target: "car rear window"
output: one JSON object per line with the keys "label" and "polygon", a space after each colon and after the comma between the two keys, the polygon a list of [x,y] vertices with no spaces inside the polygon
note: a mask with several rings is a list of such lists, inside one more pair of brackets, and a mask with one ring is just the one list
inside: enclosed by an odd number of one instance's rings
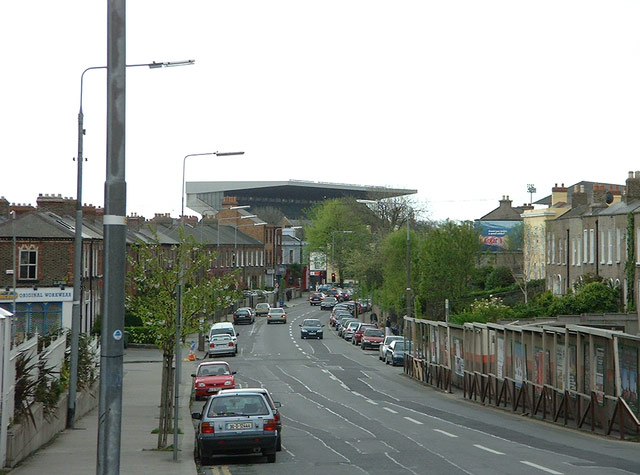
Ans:
{"label": "car rear window", "polygon": [[207,417],[217,417],[239,415],[269,415],[269,410],[262,396],[252,394],[244,395],[239,394],[235,395],[231,395],[214,397],[209,407]]}
{"label": "car rear window", "polygon": [[233,335],[233,330],[229,328],[220,328],[218,329],[212,329],[210,332],[210,337],[213,337],[219,335]]}

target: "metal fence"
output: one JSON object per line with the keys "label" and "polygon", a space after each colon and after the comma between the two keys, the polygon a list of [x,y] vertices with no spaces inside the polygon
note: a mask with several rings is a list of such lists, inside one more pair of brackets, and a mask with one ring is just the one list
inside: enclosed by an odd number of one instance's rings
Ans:
{"label": "metal fence", "polygon": [[404,336],[413,341],[413,352],[405,358],[404,372],[413,378],[446,391],[461,390],[466,399],[520,413],[544,420],[607,435],[616,435],[623,438],[640,433],[638,390],[638,358],[640,347],[640,337],[621,332],[576,325],[510,325],[467,323],[462,326],[435,321],[404,317]]}

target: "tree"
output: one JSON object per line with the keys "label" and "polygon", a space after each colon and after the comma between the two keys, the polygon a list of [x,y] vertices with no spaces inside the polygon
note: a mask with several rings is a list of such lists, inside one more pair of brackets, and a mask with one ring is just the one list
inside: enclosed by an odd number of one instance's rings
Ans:
{"label": "tree", "polygon": [[361,249],[371,241],[371,236],[356,209],[358,203],[351,199],[332,199],[315,205],[308,213],[311,220],[311,225],[305,228],[309,252],[324,252],[327,257],[327,262],[337,271],[339,281],[344,282],[346,272],[354,276],[352,269],[348,268],[350,257],[354,249]]}
{"label": "tree", "polygon": [[216,254],[206,250],[191,237],[186,237],[181,230],[178,245],[167,246],[160,243],[157,239],[149,243],[139,242],[132,245],[132,251],[129,255],[130,270],[127,277],[127,287],[126,304],[127,310],[141,319],[145,327],[150,328],[155,335],[158,348],[162,350],[163,356],[160,411],[158,434],[158,448],[167,447],[168,436],[172,430],[172,421],[171,412],[174,391],[172,373],[176,335],[177,289],[180,282],[180,264],[184,263],[182,302],[182,334],[187,335],[202,330],[199,320],[202,315],[211,315],[216,309],[227,307],[236,295],[236,278],[234,273],[215,277],[211,269]]}
{"label": "tree", "polygon": [[422,311],[431,318],[442,319],[444,315],[444,302],[447,298],[454,304],[459,299],[468,293],[470,281],[478,258],[481,251],[481,243],[478,235],[478,231],[471,222],[456,223],[451,221],[446,221],[438,227],[427,234],[422,242],[419,258],[419,264],[414,286],[416,290],[416,305],[419,305]]}

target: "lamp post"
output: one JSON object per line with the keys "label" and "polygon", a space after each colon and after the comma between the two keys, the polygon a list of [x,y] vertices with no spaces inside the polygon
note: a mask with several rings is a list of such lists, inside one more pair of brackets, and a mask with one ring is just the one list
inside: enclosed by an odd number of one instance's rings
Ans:
{"label": "lamp post", "polygon": [[[179,405],[179,387],[181,379],[181,346],[180,342],[181,338],[182,302],[182,297],[184,274],[184,260],[178,252],[179,280],[176,293],[177,298],[176,309],[176,322],[175,327],[176,331],[175,348],[175,369],[174,392],[174,431],[173,454],[173,460],[177,462],[178,448],[178,427]],[[204,152],[206,153],[187,154],[183,159],[180,222],[181,229],[184,233],[184,213],[185,191],[185,177],[186,161],[188,157],[205,156],[231,156],[244,154],[244,152]]]}
{"label": "lamp post", "polygon": [[[82,287],[81,283],[82,263],[82,197],[83,153],[83,139],[85,132],[83,124],[83,82],[85,73],[91,70],[100,69],[107,69],[107,66],[94,66],[86,69],[81,73],[80,102],[77,132],[78,136],[77,165],[77,185],[74,246],[74,271],[71,331],[70,354],[70,365],[67,422],[67,428],[73,428],[75,420],[75,411],[78,371],[78,357],[80,314],[80,307]],[[152,69],[174,66],[181,66],[195,64],[195,60],[189,60],[175,62],[149,63],[125,65],[125,67],[148,67]]]}
{"label": "lamp post", "polygon": [[[246,225],[237,225],[237,222],[234,228],[234,249],[237,249],[237,231],[238,227],[255,225],[259,225],[261,223],[253,223]],[[239,218],[240,219],[256,218],[258,216],[254,214],[252,215],[244,215],[240,217]],[[238,217],[233,218],[237,220],[238,218]]]}

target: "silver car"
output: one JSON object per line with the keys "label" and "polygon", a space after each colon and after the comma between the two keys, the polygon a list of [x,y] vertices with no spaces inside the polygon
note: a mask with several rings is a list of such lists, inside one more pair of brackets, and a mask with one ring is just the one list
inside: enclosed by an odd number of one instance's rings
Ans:
{"label": "silver car", "polygon": [[386,351],[389,346],[391,342],[404,339],[402,336],[400,336],[391,335],[385,337],[382,343],[379,347],[379,360],[383,361],[385,358]]}
{"label": "silver car", "polygon": [[276,461],[277,439],[277,423],[275,411],[271,407],[264,394],[257,391],[253,392],[230,393],[222,392],[217,395],[211,396],[205,404],[201,413],[192,413],[192,418],[199,421],[196,430],[196,454],[202,465],[208,464],[210,458],[216,455],[226,455],[256,453],[261,453],[267,458],[267,462],[272,463]]}
{"label": "silver car", "polygon": [[360,324],[361,322],[355,320],[348,323],[343,333],[343,338],[348,341],[351,341],[356,329]]}
{"label": "silver car", "polygon": [[218,355],[228,355],[235,356],[237,352],[236,349],[236,343],[229,334],[221,334],[217,335],[213,335],[209,338],[207,354],[211,357]]}

